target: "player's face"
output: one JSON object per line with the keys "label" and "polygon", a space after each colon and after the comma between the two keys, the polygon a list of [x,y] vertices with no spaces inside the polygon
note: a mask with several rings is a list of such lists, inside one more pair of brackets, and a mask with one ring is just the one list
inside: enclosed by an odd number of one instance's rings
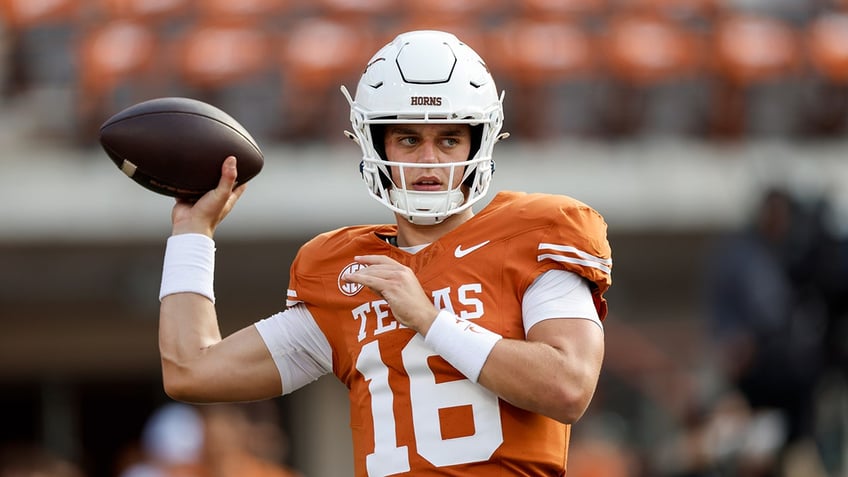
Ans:
{"label": "player's face", "polygon": [[[467,161],[471,147],[470,125],[466,124],[401,124],[388,126],[385,135],[385,152],[388,160],[392,162],[423,164],[461,163]],[[442,191],[458,187],[462,181],[462,169],[457,168],[453,175],[453,183],[449,184],[452,169],[448,167],[408,167],[402,168],[392,167],[392,180],[400,187],[404,182],[407,189],[419,191]],[[402,183],[400,173],[405,174]]]}

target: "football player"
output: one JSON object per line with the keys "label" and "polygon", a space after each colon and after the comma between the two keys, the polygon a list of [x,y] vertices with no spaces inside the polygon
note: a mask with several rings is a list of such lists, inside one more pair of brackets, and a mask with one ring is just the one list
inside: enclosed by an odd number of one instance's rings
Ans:
{"label": "football player", "polygon": [[219,186],[194,204],[178,201],[173,210],[173,235],[168,239],[160,295],[160,347],[165,390],[174,399],[196,402],[256,400],[287,394],[331,372],[349,388],[355,475],[543,476],[565,475],[570,426],[582,416],[595,392],[604,354],[603,321],[607,311],[604,293],[611,284],[611,253],[602,216],[584,203],[559,195],[501,192],[476,214],[471,207],[486,195],[494,172],[493,147],[502,136],[503,100],[482,58],[453,35],[433,30],[402,33],[370,59],[353,97],[342,88],[351,108],[352,132],[347,133],[362,149],[360,169],[369,194],[394,213],[394,224],[348,227],[321,234],[302,246],[292,265],[286,310],[222,339],[215,314],[213,282],[215,229],[245,190],[243,185],[233,189],[237,173],[235,157],[225,161]]}

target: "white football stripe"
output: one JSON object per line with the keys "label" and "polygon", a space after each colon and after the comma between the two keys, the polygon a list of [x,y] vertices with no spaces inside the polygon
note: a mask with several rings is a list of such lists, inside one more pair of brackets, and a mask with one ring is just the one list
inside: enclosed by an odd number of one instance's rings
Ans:
{"label": "white football stripe", "polygon": [[537,258],[538,262],[545,259],[550,259],[561,262],[573,263],[591,267],[604,271],[606,273],[611,273],[612,260],[598,257],[572,246],[547,243],[539,243],[538,250],[547,250],[572,254],[576,255],[578,258],[552,253],[546,254],[540,254]]}
{"label": "white football stripe", "polygon": [[601,258],[571,246],[561,245],[546,243],[540,243],[537,250],[552,250],[556,251],[569,252],[587,260],[591,260],[610,266],[612,265],[612,260]]}
{"label": "white football stripe", "polygon": [[611,268],[608,266],[593,260],[588,260],[560,255],[554,254],[542,254],[537,256],[537,261],[541,261],[545,259],[550,259],[555,261],[578,264],[598,269],[607,273],[611,273]]}

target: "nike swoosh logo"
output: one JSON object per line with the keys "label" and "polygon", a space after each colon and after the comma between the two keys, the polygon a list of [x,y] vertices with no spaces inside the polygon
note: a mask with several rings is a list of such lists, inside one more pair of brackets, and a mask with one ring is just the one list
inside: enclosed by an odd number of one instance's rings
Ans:
{"label": "nike swoosh logo", "polygon": [[462,249],[462,246],[460,245],[457,246],[454,252],[455,258],[461,258],[470,253],[486,245],[491,241],[488,240],[486,241],[470,247],[466,249]]}

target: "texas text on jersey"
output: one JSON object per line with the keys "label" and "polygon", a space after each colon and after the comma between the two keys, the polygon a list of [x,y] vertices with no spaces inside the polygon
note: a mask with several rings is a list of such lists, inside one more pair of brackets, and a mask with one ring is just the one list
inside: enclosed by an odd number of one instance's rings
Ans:
{"label": "texas text on jersey", "polygon": [[422,336],[396,323],[386,302],[369,290],[340,280],[345,271],[359,266],[352,258],[358,255],[385,254],[413,269],[425,291],[431,295],[437,308],[448,310],[506,338],[525,339],[521,296],[539,275],[550,270],[566,270],[584,277],[590,284],[599,318],[606,316],[606,302],[602,295],[610,285],[611,256],[604,219],[588,206],[565,196],[501,192],[479,214],[414,255],[389,244],[385,238],[397,234],[395,225],[347,227],[318,236],[303,247],[292,265],[288,305],[305,304],[332,349],[332,370],[349,389],[356,476],[395,475],[515,475],[519,476],[564,475],[570,426],[512,406],[478,384],[469,381],[427,346]]}

